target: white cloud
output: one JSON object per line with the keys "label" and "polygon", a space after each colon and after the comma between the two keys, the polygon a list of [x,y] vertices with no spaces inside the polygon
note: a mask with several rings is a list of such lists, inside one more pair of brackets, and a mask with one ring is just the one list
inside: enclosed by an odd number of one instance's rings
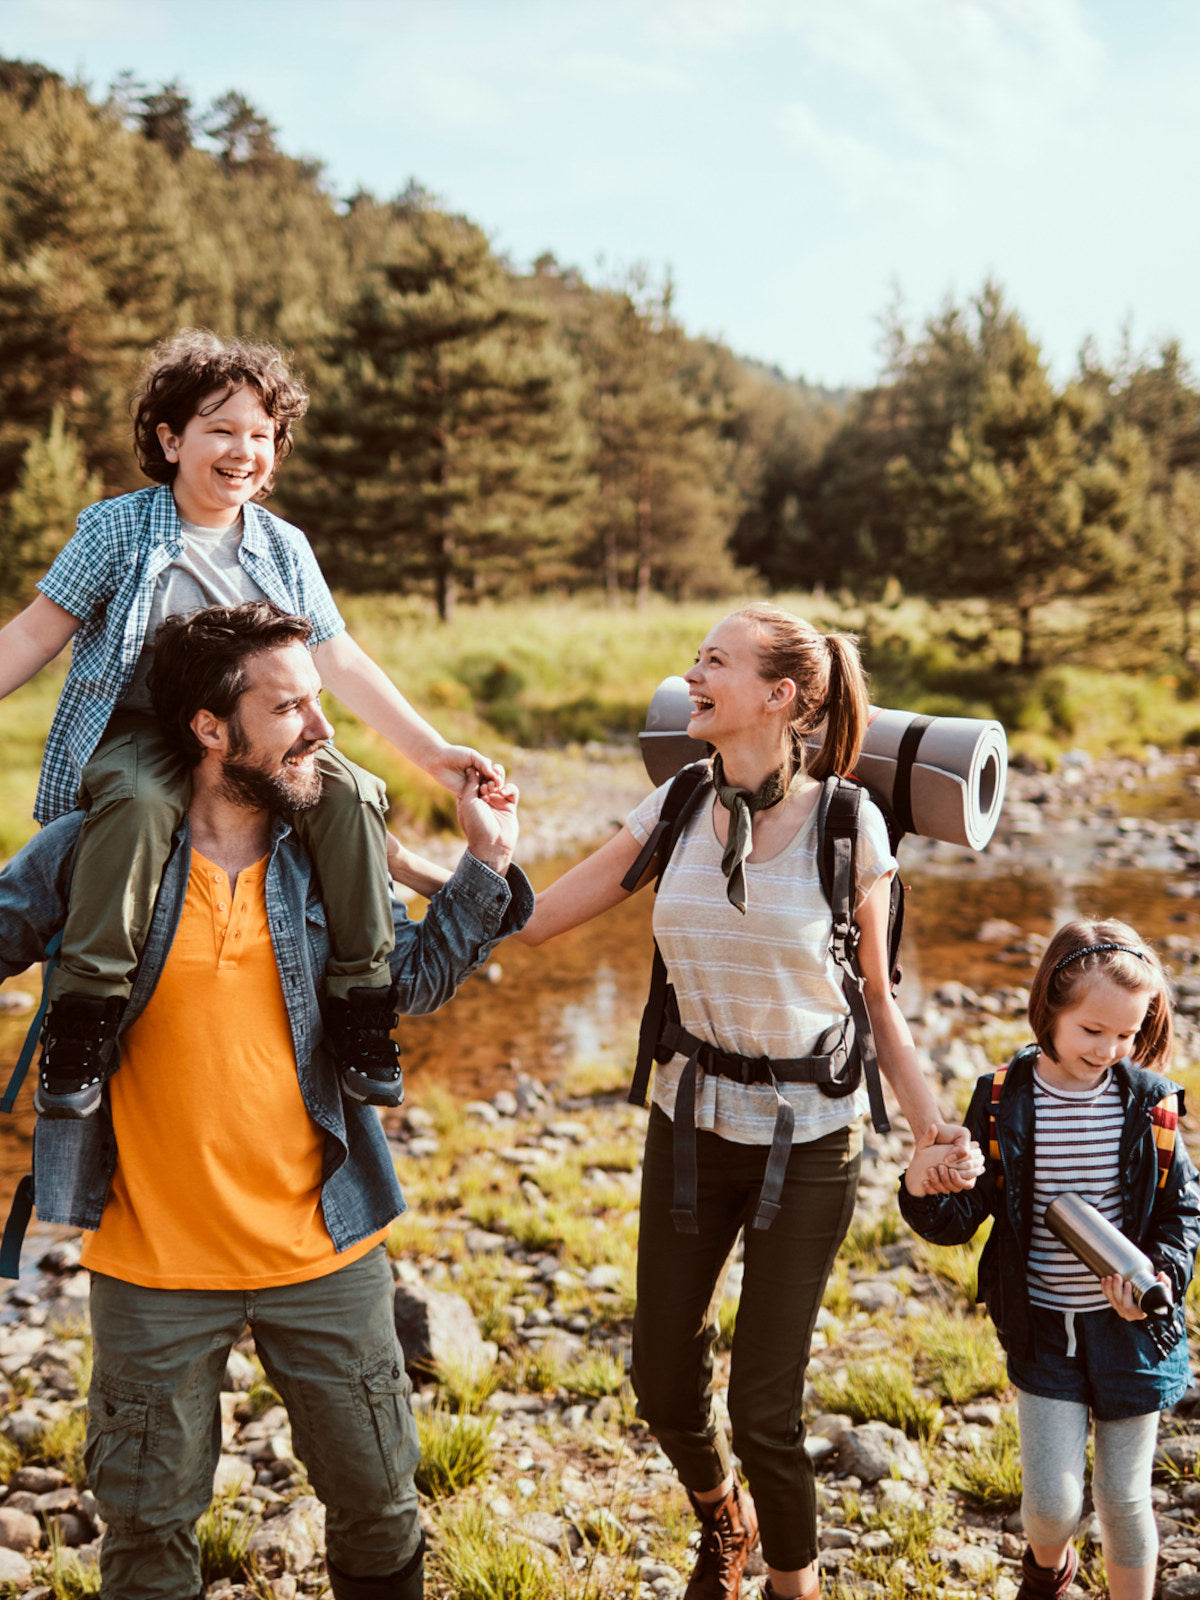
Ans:
{"label": "white cloud", "polygon": [[32,24],[57,44],[106,41],[123,36],[139,39],[165,39],[168,34],[169,10],[155,0],[35,0],[34,4],[19,5],[14,8],[25,26]]}
{"label": "white cloud", "polygon": [[645,93],[675,93],[688,91],[691,86],[686,74],[665,62],[634,59],[628,56],[591,51],[574,51],[557,61],[552,68],[562,79],[579,83],[612,95],[629,96]]}

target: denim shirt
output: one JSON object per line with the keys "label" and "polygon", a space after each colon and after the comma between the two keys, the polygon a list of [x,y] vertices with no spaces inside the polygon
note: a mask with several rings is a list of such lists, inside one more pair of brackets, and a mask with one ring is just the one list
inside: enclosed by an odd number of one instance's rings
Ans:
{"label": "denim shirt", "polygon": [[[342,1096],[332,1058],[324,1047],[318,995],[329,953],[325,914],[310,861],[286,820],[273,818],[266,881],[267,915],[294,1045],[295,1067],[306,1108],[325,1136],[321,1200],[324,1219],[337,1253],[386,1226],[406,1209],[377,1111]],[[436,893],[422,922],[413,922],[399,903],[395,907],[396,946],[389,960],[403,1014],[431,1013],[452,996],[459,982],[487,960],[497,941],[523,927],[533,909],[533,892],[519,867],[511,867],[505,880],[467,853],[448,883]],[[46,826],[0,874],[0,977],[11,976],[43,958],[47,943],[65,919],[74,849],[84,813],[75,811]],[[118,1159],[107,1094],[98,1112],[85,1120],[38,1119],[34,1139],[34,1202],[40,1221],[98,1228]],[[153,993],[178,928],[190,873],[190,838],[186,818],[175,836],[122,1029],[135,1022]]]}

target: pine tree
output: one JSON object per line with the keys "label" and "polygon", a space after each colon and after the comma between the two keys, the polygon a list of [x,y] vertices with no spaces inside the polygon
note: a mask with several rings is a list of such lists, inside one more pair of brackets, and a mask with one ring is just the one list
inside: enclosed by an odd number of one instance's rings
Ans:
{"label": "pine tree", "polygon": [[8,603],[23,603],[31,596],[35,580],[43,574],[72,533],[77,512],[100,496],[100,478],[87,472],[80,443],[65,427],[63,407],[55,406],[47,434],[31,439],[24,452],[18,482],[0,517],[0,587]]}
{"label": "pine tree", "polygon": [[61,405],[67,426],[84,441],[88,461],[111,487],[137,482],[129,441],[127,400],[148,346],[171,331],[186,230],[172,163],[163,150],[122,127],[115,111],[89,105],[83,92],[49,80],[31,97],[0,93],[0,469],[0,498],[13,489],[28,439],[49,429],[53,408]]}
{"label": "pine tree", "polygon": [[366,279],[341,331],[326,349],[326,372],[308,428],[307,522],[330,570],[340,582],[363,588],[429,587],[443,620],[452,616],[460,592],[493,593],[518,573],[530,575],[570,550],[576,537],[577,505],[583,486],[582,436],[575,416],[573,365],[553,338],[548,312],[516,290],[481,229],[423,205],[401,208],[386,264]]}
{"label": "pine tree", "polygon": [[[1041,615],[1051,602],[1065,597],[1110,594],[1136,571],[1137,540],[1142,529],[1149,465],[1141,438],[1133,428],[1114,433],[1105,451],[1097,452],[1091,441],[1097,415],[1095,398],[1080,383],[1056,390],[1035,342],[992,285],[975,302],[975,329],[963,324],[969,342],[953,414],[958,416],[939,460],[921,447],[891,463],[890,481],[907,523],[910,567],[927,593],[943,595],[985,595],[997,619],[1014,625],[1019,635],[1019,666],[1028,669],[1038,664]],[[933,336],[907,353],[904,367],[924,380],[943,347]]]}

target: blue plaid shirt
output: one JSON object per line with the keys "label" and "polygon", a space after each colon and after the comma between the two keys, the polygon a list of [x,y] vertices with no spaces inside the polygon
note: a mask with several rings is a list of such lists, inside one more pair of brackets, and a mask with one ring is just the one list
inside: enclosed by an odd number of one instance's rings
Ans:
{"label": "blue plaid shirt", "polygon": [[[184,550],[184,537],[170,486],[163,484],[89,506],[79,515],[76,532],[37,586],[44,595],[82,621],[73,641],[70,667],[46,743],[34,817],[44,824],[74,808],[81,774],[100,741],[113,710],[130,684],[141,652],[158,575]],[[311,620],[318,645],[342,632],[345,626],[304,534],[257,504],[246,503],[239,562],[260,589],[275,605]]]}

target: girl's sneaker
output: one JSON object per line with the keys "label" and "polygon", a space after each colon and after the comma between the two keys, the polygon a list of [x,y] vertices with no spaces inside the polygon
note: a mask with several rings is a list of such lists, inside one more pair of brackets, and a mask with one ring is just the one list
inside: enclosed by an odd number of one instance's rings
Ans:
{"label": "girl's sneaker", "polygon": [[1068,1545],[1067,1553],[1062,1567],[1057,1571],[1040,1566],[1034,1559],[1032,1549],[1027,1545],[1022,1558],[1022,1581],[1015,1600],[1061,1600],[1074,1580],[1078,1566],[1078,1556],[1074,1545]]}
{"label": "girl's sneaker", "polygon": [[356,987],[350,990],[347,998],[327,997],[325,1004],[325,1039],[337,1059],[342,1091],[357,1102],[394,1108],[403,1102],[403,1083],[398,1048],[390,1034],[398,1023],[398,984],[394,981],[389,988]]}

